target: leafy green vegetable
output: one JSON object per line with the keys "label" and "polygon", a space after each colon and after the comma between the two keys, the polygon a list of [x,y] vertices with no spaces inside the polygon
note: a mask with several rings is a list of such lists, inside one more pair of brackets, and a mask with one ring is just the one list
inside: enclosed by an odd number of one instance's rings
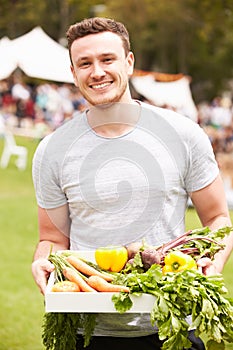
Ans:
{"label": "leafy green vegetable", "polygon": [[88,346],[95,327],[96,314],[90,314],[68,313],[45,313],[43,321],[42,331],[42,339],[46,350],[73,350],[77,349],[77,337],[77,329],[79,328],[83,329],[84,347]]}
{"label": "leafy green vegetable", "polygon": [[232,227],[227,226],[216,230],[211,231],[210,227],[205,227],[189,231],[188,235],[182,244],[182,250],[184,253],[186,249],[188,253],[189,249],[193,250],[194,254],[197,259],[201,257],[206,256],[212,258],[217,252],[225,247],[221,242],[224,237],[232,232]]}
{"label": "leafy green vegetable", "polygon": [[91,338],[93,334],[96,323],[96,314],[83,314],[82,317],[83,321],[84,335],[83,333],[84,339],[84,347],[87,347],[90,343]]}
{"label": "leafy green vegetable", "polygon": [[[178,350],[190,347],[188,336],[188,330],[196,328],[196,336],[205,335],[207,338],[207,349],[213,349],[213,344],[220,349],[225,342],[233,342],[233,301],[223,296],[227,293],[222,275],[210,276],[205,276],[195,270],[187,270],[177,273],[169,273],[163,276],[158,265],[153,265],[150,269],[141,274],[136,270],[127,275],[119,276],[125,284],[130,287],[131,293],[127,296],[120,294],[113,297],[112,299],[115,305],[116,309],[122,313],[129,309],[130,301],[130,295],[141,293],[147,293],[155,296],[155,302],[151,312],[151,324],[157,326],[160,340],[164,341],[162,348],[164,350]],[[188,324],[187,317],[191,314],[192,324]]]}
{"label": "leafy green vegetable", "polygon": [[133,305],[133,303],[130,297],[129,298],[129,293],[123,293],[123,292],[118,295],[114,294],[112,298],[112,300],[115,306],[115,308],[119,313],[123,313],[129,310],[130,310]]}

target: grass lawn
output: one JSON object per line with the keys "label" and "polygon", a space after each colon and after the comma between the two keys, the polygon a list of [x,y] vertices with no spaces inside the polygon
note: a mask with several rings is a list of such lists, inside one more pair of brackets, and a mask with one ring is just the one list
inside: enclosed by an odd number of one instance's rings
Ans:
{"label": "grass lawn", "polygon": [[[41,339],[41,329],[42,319],[44,311],[43,298],[36,286],[31,275],[31,262],[38,236],[37,229],[37,212],[31,177],[31,162],[32,156],[37,145],[36,141],[30,139],[18,137],[17,144],[26,145],[29,151],[29,156],[28,165],[26,171],[20,172],[15,166],[13,157],[8,169],[0,169],[0,182],[1,186],[0,199],[0,227],[1,237],[0,254],[1,260],[0,269],[0,273],[2,280],[2,286],[0,290],[1,309],[0,316],[0,350],[43,350]],[[233,285],[231,281],[232,273],[233,256],[232,255],[224,269],[224,278],[229,291],[230,296],[233,297]],[[189,210],[187,214],[187,229],[192,228],[199,227],[200,223],[194,210]],[[0,155],[3,145],[3,140],[0,138]],[[228,350],[233,349],[233,345],[229,344],[226,349]]]}

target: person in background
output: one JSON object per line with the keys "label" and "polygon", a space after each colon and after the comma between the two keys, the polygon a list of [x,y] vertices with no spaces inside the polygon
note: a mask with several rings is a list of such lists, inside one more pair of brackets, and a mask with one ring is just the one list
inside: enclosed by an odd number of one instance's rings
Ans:
{"label": "person in background", "polygon": [[[32,273],[41,292],[45,293],[47,279],[54,267],[47,259],[52,245],[54,251],[61,250],[94,250],[100,246],[115,245],[130,246],[132,242],[140,242],[143,238],[150,245],[156,246],[166,242],[182,234],[185,228],[185,214],[188,198],[192,200],[203,226],[208,226],[213,229],[231,225],[222,182],[210,142],[207,136],[197,124],[173,111],[151,106],[132,99],[128,81],[134,70],[134,56],[131,52],[128,31],[122,23],[106,18],[89,18],[70,26],[67,33],[72,72],[75,84],[88,104],[88,109],[74,117],[40,142],[33,159],[33,178],[38,206],[39,242],[36,248],[32,265]],[[101,349],[106,348],[127,350],[141,348],[147,350],[161,349],[162,343],[158,337],[156,328],[152,327],[148,314],[99,314],[94,335],[87,349]],[[206,258],[200,259],[198,265],[206,275],[221,272],[232,250],[233,235],[229,235],[224,241],[226,248],[217,254],[213,262]],[[189,349],[203,350],[204,346],[201,340],[195,337],[194,331],[190,331],[188,336],[193,346]],[[78,349],[83,349],[82,330],[78,331]]]}

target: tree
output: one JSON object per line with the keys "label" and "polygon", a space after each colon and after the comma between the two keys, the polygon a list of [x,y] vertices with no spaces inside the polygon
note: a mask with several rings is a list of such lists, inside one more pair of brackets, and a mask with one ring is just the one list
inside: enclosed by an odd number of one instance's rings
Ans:
{"label": "tree", "polygon": [[183,73],[191,76],[194,96],[197,102],[204,99],[211,99],[217,94],[221,93],[226,86],[226,82],[233,76],[232,60],[233,44],[233,2],[230,0],[203,0],[200,2],[197,0],[178,0],[174,1],[168,0],[159,1],[153,0],[129,0],[126,2],[122,0],[115,1],[111,0],[108,3],[108,14],[126,23],[131,35],[132,41],[132,46],[137,58],[136,67],[147,70],[153,70],[171,73]]}
{"label": "tree", "polygon": [[165,0],[161,1],[157,0],[63,0],[0,0],[0,37],[7,36],[12,39],[26,33],[36,26],[40,26],[54,39],[58,41],[63,38],[69,25],[86,17],[95,16],[101,16],[110,17],[125,23],[131,35],[132,48],[136,57],[136,68],[169,73],[183,73],[192,76],[192,90],[196,102],[205,99],[209,100],[221,93],[227,87],[227,83],[233,76],[232,56],[233,48],[233,0]]}

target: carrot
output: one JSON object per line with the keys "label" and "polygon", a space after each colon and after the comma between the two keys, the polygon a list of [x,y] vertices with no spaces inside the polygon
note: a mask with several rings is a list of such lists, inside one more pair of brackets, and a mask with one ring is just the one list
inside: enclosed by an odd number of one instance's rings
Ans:
{"label": "carrot", "polygon": [[66,267],[68,268],[63,268],[62,272],[63,274],[69,281],[74,282],[77,284],[82,292],[96,292],[96,290],[91,287],[79,274],[80,273],[76,272],[73,268]]}
{"label": "carrot", "polygon": [[113,276],[112,276],[109,274],[102,272],[99,271],[93,267],[88,265],[88,263],[87,263],[81,259],[73,255],[70,255],[66,257],[66,260],[74,267],[79,271],[84,274],[88,276],[97,276],[101,277],[105,280],[110,282],[111,281],[113,280]]}
{"label": "carrot", "polygon": [[108,282],[101,277],[97,276],[90,276],[87,281],[87,282],[91,287],[100,292],[130,292],[130,290],[128,287],[120,285],[112,284]]}

